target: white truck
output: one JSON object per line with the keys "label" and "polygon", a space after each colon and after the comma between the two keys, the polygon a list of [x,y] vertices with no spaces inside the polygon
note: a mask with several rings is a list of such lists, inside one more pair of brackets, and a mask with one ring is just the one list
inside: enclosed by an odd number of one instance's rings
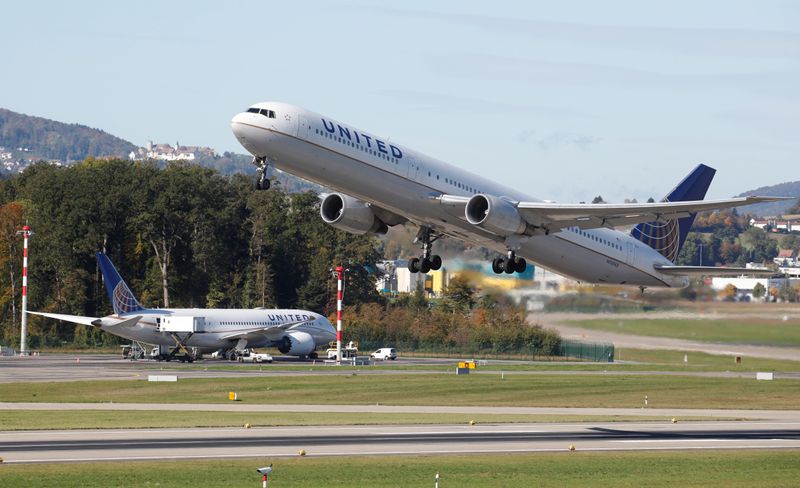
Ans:
{"label": "white truck", "polygon": [[[350,359],[358,357],[358,344],[352,341],[351,341],[345,345],[342,345],[342,359]],[[328,345],[331,346],[327,350],[327,358],[330,360],[337,360],[337,353],[336,344],[337,343],[333,342]]]}
{"label": "white truck", "polygon": [[259,353],[254,351],[246,350],[236,356],[239,362],[269,363],[273,363],[273,357],[266,353]]}

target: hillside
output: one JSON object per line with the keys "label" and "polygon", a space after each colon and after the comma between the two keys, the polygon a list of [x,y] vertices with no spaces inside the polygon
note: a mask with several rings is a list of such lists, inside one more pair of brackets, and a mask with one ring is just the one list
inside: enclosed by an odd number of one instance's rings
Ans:
{"label": "hillside", "polygon": [[[78,124],[68,124],[39,117],[22,114],[0,108],[0,148],[6,148],[0,154],[6,153],[11,156],[11,162],[19,161],[17,165],[6,170],[23,170],[29,164],[38,160],[81,161],[89,157],[113,156],[127,159],[129,152],[137,152],[137,146],[125,140],[102,131]],[[227,152],[212,156],[199,152],[195,160],[196,165],[214,169],[224,175],[239,173],[255,175],[255,167],[251,164],[252,156]],[[291,193],[312,190],[319,192],[323,189],[314,184],[285,173],[277,171],[273,175],[283,189]],[[9,177],[11,173],[0,171],[0,178]],[[167,164],[162,161],[161,166]]]}
{"label": "hillside", "polygon": [[[777,216],[788,212],[799,203],[797,199],[793,199],[785,201],[759,204],[740,207],[739,212],[744,214],[749,213],[758,216]],[[742,193],[738,196],[758,195],[765,196],[800,197],[800,181],[791,181],[769,186],[762,187]]]}
{"label": "hillside", "polygon": [[47,119],[18,113],[0,108],[0,146],[15,152],[20,148],[26,148],[26,156],[41,159],[55,159],[63,161],[82,160],[88,157],[115,156],[124,157],[137,148],[134,144],[100,130],[77,124],[68,124]]}

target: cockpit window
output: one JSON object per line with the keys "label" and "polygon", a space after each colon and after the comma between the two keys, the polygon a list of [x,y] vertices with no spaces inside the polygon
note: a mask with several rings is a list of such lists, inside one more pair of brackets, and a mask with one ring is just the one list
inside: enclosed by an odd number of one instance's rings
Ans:
{"label": "cockpit window", "polygon": [[252,107],[247,110],[248,113],[258,113],[263,115],[269,118],[276,118],[275,112],[272,110],[264,109],[253,107]]}

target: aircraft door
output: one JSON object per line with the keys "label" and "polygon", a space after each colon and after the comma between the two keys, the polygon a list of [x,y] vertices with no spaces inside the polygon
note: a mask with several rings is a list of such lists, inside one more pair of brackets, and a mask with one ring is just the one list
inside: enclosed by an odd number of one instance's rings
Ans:
{"label": "aircraft door", "polygon": [[625,244],[627,249],[626,261],[629,265],[634,266],[636,265],[636,247],[634,243],[629,242]]}
{"label": "aircraft door", "polygon": [[298,117],[299,122],[298,123],[299,127],[298,130],[298,134],[297,134],[299,138],[308,139],[311,129],[309,121],[306,117],[302,115]]}
{"label": "aircraft door", "polygon": [[418,182],[421,175],[422,170],[420,161],[414,156],[409,156],[408,163],[409,166],[408,171],[408,178]]}

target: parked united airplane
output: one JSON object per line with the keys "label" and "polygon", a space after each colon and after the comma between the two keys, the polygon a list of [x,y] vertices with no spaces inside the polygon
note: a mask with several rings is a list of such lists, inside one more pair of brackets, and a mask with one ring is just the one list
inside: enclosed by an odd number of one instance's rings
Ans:
{"label": "parked united airplane", "polygon": [[[231,120],[232,129],[239,142],[252,154],[259,173],[257,188],[269,188],[268,165],[335,190],[321,200],[321,217],[327,223],[351,233],[385,233],[388,227],[409,221],[418,226],[422,255],[409,261],[409,270],[423,273],[441,268],[441,257],[432,253],[431,244],[446,235],[489,248],[503,254],[492,261],[494,273],[524,272],[529,261],[584,282],[676,287],[688,285],[688,275],[710,273],[742,274],[743,269],[678,266],[674,264],[697,212],[780,199],[772,197],[750,197],[702,201],[716,170],[700,164],[659,203],[641,204],[563,204],[543,201],[422,154],[394,142],[295,106],[278,102],[257,103]],[[630,231],[616,230],[617,226],[636,226]]]}
{"label": "parked united airplane", "polygon": [[97,257],[114,314],[100,318],[37,312],[28,313],[84,325],[96,326],[109,333],[131,340],[154,345],[173,347],[170,353],[163,355],[162,359],[170,359],[182,352],[181,360],[191,360],[188,348],[195,348],[200,352],[228,351],[231,358],[248,347],[277,347],[281,353],[290,355],[316,357],[316,348],[336,339],[336,331],[325,316],[303,310],[281,309],[145,309],[139,302],[106,255],[98,252]]}

